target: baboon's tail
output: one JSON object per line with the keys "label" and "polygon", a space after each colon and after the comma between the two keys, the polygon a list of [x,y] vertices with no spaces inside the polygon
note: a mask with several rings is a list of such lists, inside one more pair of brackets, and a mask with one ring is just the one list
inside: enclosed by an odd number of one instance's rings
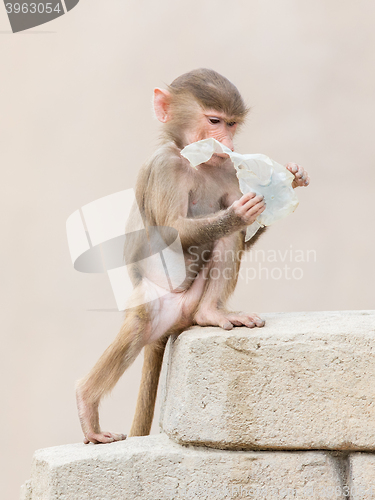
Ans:
{"label": "baboon's tail", "polygon": [[166,344],[168,337],[166,336],[151,344],[146,345],[144,349],[144,360],[140,387],[138,395],[135,413],[129,436],[142,436],[149,435],[153,419],[156,398],[159,378]]}

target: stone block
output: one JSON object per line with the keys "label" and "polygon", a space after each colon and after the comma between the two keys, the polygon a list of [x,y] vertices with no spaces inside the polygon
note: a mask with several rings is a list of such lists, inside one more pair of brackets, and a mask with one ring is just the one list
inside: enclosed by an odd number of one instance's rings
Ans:
{"label": "stone block", "polygon": [[27,500],[159,500],[194,499],[202,500],[248,498],[270,500],[274,499],[319,500],[327,499],[327,491],[335,491],[335,500],[343,500],[344,496],[336,493],[342,490],[342,470],[339,459],[334,453],[315,451],[296,452],[234,451],[217,450],[200,447],[183,447],[168,439],[165,434],[153,436],[129,438],[125,441],[103,445],[92,445],[74,444],[39,450],[34,455],[31,478],[28,488],[29,494]]}
{"label": "stone block", "polygon": [[286,313],[265,315],[266,327],[259,329],[236,328],[230,331],[209,327],[196,327],[170,339],[165,358],[163,399],[161,417],[161,428],[171,438],[181,444],[203,445],[223,449],[254,449],[295,450],[322,449],[348,451],[375,451],[375,311],[343,311],[336,312]]}
{"label": "stone block", "polygon": [[354,453],[349,456],[350,475],[349,490],[350,500],[375,500],[375,455],[367,453]]}

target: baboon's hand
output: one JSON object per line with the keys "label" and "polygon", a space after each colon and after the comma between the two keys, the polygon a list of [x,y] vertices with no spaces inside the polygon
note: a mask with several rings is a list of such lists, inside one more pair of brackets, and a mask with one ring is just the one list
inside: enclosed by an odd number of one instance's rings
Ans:
{"label": "baboon's hand", "polygon": [[308,186],[310,182],[310,179],[308,174],[306,170],[298,164],[291,162],[284,166],[295,176],[294,182],[293,180],[292,187],[295,188],[301,186]]}
{"label": "baboon's hand", "polygon": [[229,212],[234,215],[240,225],[248,225],[252,224],[261,213],[265,210],[266,206],[263,196],[250,192],[243,195],[240,199],[235,201],[229,208]]}

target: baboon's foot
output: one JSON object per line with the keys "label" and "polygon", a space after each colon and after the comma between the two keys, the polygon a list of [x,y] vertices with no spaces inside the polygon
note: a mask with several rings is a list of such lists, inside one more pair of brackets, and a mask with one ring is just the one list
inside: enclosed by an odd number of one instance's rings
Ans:
{"label": "baboon's foot", "polygon": [[95,444],[105,443],[109,443],[126,439],[127,436],[123,434],[119,433],[104,432],[96,433],[92,432],[88,432],[85,436],[84,441],[85,445],[91,442]]}
{"label": "baboon's foot", "polygon": [[197,324],[201,326],[219,326],[225,330],[229,330],[236,326],[245,326],[249,328],[259,327],[263,327],[265,323],[257,314],[250,314],[242,312],[231,312],[219,309],[203,308],[197,311],[194,319]]}

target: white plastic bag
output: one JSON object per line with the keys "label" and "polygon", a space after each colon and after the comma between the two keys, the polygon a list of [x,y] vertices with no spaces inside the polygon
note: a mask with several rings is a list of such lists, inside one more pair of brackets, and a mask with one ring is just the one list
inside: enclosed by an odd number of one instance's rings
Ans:
{"label": "white plastic bag", "polygon": [[265,155],[261,154],[241,154],[233,152],[228,148],[213,138],[209,138],[188,145],[181,151],[181,155],[187,159],[194,168],[210,159],[214,153],[224,153],[228,154],[236,170],[241,193],[254,192],[258,195],[263,195],[266,203],[266,209],[247,229],[245,241],[253,237],[260,227],[268,226],[292,213],[297,207],[299,202],[292,185],[295,176],[283,166],[275,162]]}

